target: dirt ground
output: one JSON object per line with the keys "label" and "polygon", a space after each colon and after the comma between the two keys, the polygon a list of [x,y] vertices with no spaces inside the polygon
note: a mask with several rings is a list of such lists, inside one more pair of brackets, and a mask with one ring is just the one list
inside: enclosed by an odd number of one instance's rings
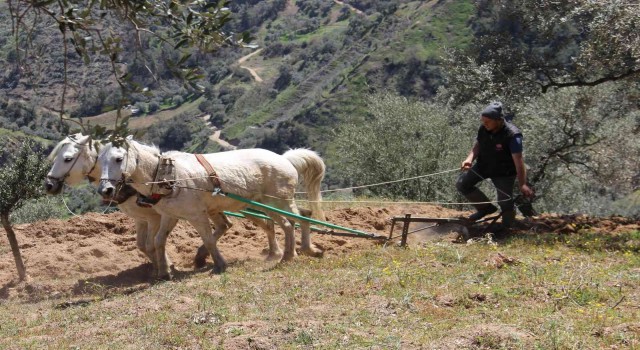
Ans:
{"label": "dirt ground", "polygon": [[[106,214],[91,213],[66,220],[53,220],[14,226],[29,279],[26,283],[16,283],[17,275],[14,260],[4,230],[0,229],[0,299],[33,299],[79,295],[89,292],[91,287],[98,285],[104,288],[126,289],[151,283],[151,267],[146,258],[136,247],[133,220],[121,213]],[[434,206],[422,205],[392,205],[385,207],[369,207],[327,210],[327,221],[337,225],[383,236],[389,236],[392,217],[408,214],[424,217],[457,217],[467,213]],[[234,264],[249,260],[264,260],[266,256],[267,240],[262,230],[247,220],[232,218],[234,225],[220,241],[219,246],[232,271]],[[521,221],[518,229],[530,232],[547,232],[572,233],[584,226],[596,231],[609,232],[639,229],[638,221],[620,218],[595,219],[582,216],[542,216],[526,222]],[[167,251],[174,264],[177,275],[194,272],[193,258],[202,241],[196,231],[188,223],[180,221],[169,237]],[[324,257],[343,256],[355,251],[369,248],[381,241],[357,237],[349,237],[312,233],[312,242],[324,251]],[[409,235],[409,243],[414,244],[434,238],[455,239],[465,229],[458,225],[445,225],[435,229],[426,230]],[[399,237],[403,227],[398,223],[394,229],[394,236]],[[282,232],[277,230],[281,246],[283,242]],[[413,224],[410,230],[414,230],[423,224]],[[397,244],[397,239],[389,244]]]}

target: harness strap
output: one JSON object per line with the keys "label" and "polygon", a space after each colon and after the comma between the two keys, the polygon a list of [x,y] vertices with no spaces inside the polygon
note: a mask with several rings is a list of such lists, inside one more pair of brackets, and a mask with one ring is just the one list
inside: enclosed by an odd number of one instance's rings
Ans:
{"label": "harness strap", "polygon": [[129,198],[138,193],[132,186],[125,184],[118,190],[114,198],[113,199],[117,204],[121,204],[128,200]]}
{"label": "harness strap", "polygon": [[219,179],[214,169],[209,162],[205,159],[204,155],[200,154],[195,154],[195,156],[198,161],[203,167],[207,172],[212,183],[214,187],[214,191],[217,188],[221,188],[221,184]]}

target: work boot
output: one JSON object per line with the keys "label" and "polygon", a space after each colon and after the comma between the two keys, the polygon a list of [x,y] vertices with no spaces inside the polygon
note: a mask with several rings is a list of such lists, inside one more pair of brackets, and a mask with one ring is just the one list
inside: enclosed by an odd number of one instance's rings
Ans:
{"label": "work boot", "polygon": [[514,226],[516,213],[515,210],[509,210],[507,211],[503,211],[502,214],[502,224],[505,229],[510,229]]}
{"label": "work boot", "polygon": [[502,240],[510,236],[511,232],[516,220],[515,219],[516,214],[515,210],[510,210],[506,211],[502,211],[502,223],[495,223],[489,226],[488,230],[493,233],[493,238],[497,240]]}
{"label": "work boot", "polygon": [[524,217],[528,217],[537,216],[538,214],[535,210],[532,205],[531,200],[527,199],[522,196],[517,196],[514,204]]}
{"label": "work boot", "polygon": [[493,205],[489,203],[482,203],[485,202],[489,202],[489,199],[481,191],[476,188],[471,192],[464,195],[471,203],[476,209],[476,212],[470,215],[467,219],[471,221],[476,221],[482,218],[487,215],[491,214],[497,211],[497,208]]}

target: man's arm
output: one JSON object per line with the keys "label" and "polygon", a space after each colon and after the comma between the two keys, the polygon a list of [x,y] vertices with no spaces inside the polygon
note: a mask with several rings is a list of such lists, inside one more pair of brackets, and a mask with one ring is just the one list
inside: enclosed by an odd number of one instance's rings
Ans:
{"label": "man's arm", "polygon": [[532,197],[534,193],[532,189],[527,185],[526,178],[526,170],[524,162],[522,153],[512,153],[512,158],[514,162],[517,174],[517,178],[520,190],[523,195],[528,198]]}
{"label": "man's arm", "polygon": [[479,144],[477,140],[476,140],[469,154],[466,159],[462,162],[461,167],[462,170],[468,170],[472,165],[473,161],[477,158],[479,151]]}

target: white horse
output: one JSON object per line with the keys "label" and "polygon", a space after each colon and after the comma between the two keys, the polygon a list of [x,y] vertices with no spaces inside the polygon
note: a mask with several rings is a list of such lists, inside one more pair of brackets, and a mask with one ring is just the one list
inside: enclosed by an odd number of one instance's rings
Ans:
{"label": "white horse", "polygon": [[[91,140],[89,135],[76,134],[67,137],[57,144],[49,156],[53,164],[45,179],[45,189],[48,194],[60,194],[64,184],[71,186],[77,186],[87,179],[93,184],[97,186],[101,171],[100,166],[97,161],[99,142]],[[153,235],[159,229],[161,215],[151,208],[142,207],[136,204],[137,192],[130,187],[120,192],[113,200],[121,211],[135,220],[136,242],[138,249],[146,255],[152,263],[154,270],[153,274],[157,274],[157,262]],[[173,229],[175,224],[168,229]]]}
{"label": "white horse", "polygon": [[[293,150],[281,155],[262,149],[250,149],[222,152],[203,156],[212,167],[221,190],[297,214],[298,210],[294,198],[299,172],[304,181],[314,218],[324,220],[324,214],[320,206],[320,186],[325,170],[324,162],[315,152],[304,149]],[[168,227],[179,218],[188,220],[199,233],[214,262],[213,272],[218,273],[225,271],[227,265],[217,246],[217,240],[229,229],[219,222],[223,210],[236,211],[245,209],[248,205],[215,192],[212,176],[192,153],[173,152],[171,155],[175,169],[174,189],[163,197],[153,208],[162,214],[160,227],[155,236],[155,245],[158,262],[158,277],[171,278],[164,254]],[[129,183],[144,196],[153,196],[152,184],[155,180],[161,161],[159,149],[145,145],[128,138],[122,148],[109,144],[104,147],[99,156],[102,174],[98,191],[104,198],[111,198],[116,192],[116,186],[121,182]],[[285,231],[285,249],[283,254],[278,245],[272,225],[263,227],[267,232],[270,249],[269,258],[281,257],[282,261],[292,260],[296,253],[293,221],[276,212],[267,212],[268,216]],[[308,255],[319,256],[322,252],[311,246],[309,224],[302,221],[301,252]],[[211,215],[217,229],[212,233],[207,217]]]}
{"label": "white horse", "polygon": [[[48,194],[55,195],[60,193],[64,184],[71,186],[76,186],[80,184],[86,179],[97,187],[101,170],[100,166],[97,161],[98,149],[102,144],[98,141],[91,140],[90,136],[86,136],[79,133],[65,138],[54,147],[48,158],[52,162],[52,166],[45,179],[45,189]],[[137,205],[137,191],[129,186],[125,186],[113,200],[121,211],[135,220],[136,244],[139,250],[147,256],[151,262],[153,267],[152,277],[157,274],[157,263],[154,240],[154,235],[160,226],[161,215],[151,208]],[[224,216],[225,225],[231,227],[231,222]],[[166,259],[170,267],[172,264],[167,255]],[[170,232],[175,227],[175,223],[169,228]]]}

